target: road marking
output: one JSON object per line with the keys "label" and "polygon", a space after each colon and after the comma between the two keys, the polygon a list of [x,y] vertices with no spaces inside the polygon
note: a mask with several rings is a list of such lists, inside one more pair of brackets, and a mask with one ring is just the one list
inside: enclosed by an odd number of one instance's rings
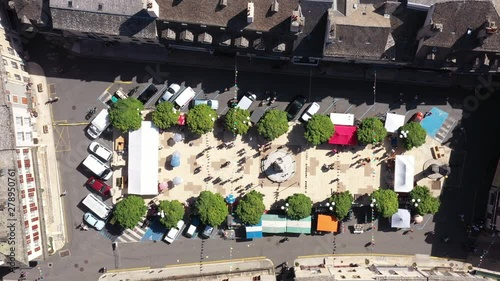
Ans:
{"label": "road marking", "polygon": [[61,122],[59,121],[54,121],[53,125],[56,126],[75,126],[88,125],[89,123],[90,122],[86,122],[70,123],[55,123],[57,122]]}
{"label": "road marking", "polygon": [[422,230],[426,225],[428,222],[433,216],[434,215],[430,215],[422,226],[419,228],[418,229]]}
{"label": "road marking", "polygon": [[344,113],[347,113],[354,105],[355,104],[351,104]]}
{"label": "road marking", "polygon": [[[366,256],[366,254],[364,253],[356,253],[352,254],[324,254],[312,255],[298,256],[298,258],[296,259],[305,258],[326,257],[335,256],[335,257],[348,256]],[[378,256],[397,257],[415,257],[412,255],[406,255],[388,254],[374,254]]]}
{"label": "road marking", "polygon": [[125,272],[134,271],[147,270],[152,268],[150,267],[139,267],[137,268],[128,268],[122,269],[108,270],[107,273],[114,273]]}
{"label": "road marking", "polygon": [[125,84],[131,84],[135,82],[131,81],[123,81],[118,80],[114,81],[114,83]]}
{"label": "road marking", "polygon": [[245,258],[239,259],[223,260],[211,261],[197,262],[181,264],[170,265],[166,265],[165,268],[179,267],[192,266],[197,266],[201,264],[218,264],[222,263],[241,262],[256,260],[265,259],[267,258],[264,256],[260,256],[258,257]]}
{"label": "road marking", "polygon": [[195,96],[193,99],[197,99],[195,98],[202,93],[203,93],[203,90],[200,90]]}
{"label": "road marking", "polygon": [[331,104],[323,113],[324,114],[335,104],[336,104],[339,99],[338,98],[334,98],[333,102]]}
{"label": "road marking", "polygon": [[360,117],[358,118],[361,119],[369,112],[367,111],[370,111],[372,109],[375,104],[374,104],[368,108],[364,114]]}

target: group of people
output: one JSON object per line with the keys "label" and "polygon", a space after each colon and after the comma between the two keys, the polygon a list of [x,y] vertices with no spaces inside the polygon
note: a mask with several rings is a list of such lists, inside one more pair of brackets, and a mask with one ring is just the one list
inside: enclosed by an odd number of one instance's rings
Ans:
{"label": "group of people", "polygon": [[78,228],[83,231],[88,231],[89,229],[87,225],[83,222],[77,227],[78,230]]}

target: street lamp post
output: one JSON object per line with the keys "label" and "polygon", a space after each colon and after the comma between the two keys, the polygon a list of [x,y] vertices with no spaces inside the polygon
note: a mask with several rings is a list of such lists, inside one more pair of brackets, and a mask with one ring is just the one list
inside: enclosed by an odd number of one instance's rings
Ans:
{"label": "street lamp post", "polygon": [[421,199],[417,198],[418,199],[413,198],[412,200],[411,198],[412,206],[413,204],[416,209],[421,201]]}
{"label": "street lamp post", "polygon": [[289,204],[287,203],[284,204],[286,205],[281,206],[281,210],[285,211],[286,213],[288,210]]}
{"label": "street lamp post", "polygon": [[376,199],[374,198],[372,198],[370,206],[371,208],[371,216],[372,214],[371,221],[371,234],[372,236],[371,241],[371,245],[373,251],[373,246],[375,245],[374,236],[374,209],[377,205],[376,203]]}
{"label": "street lamp post", "polygon": [[333,211],[335,204],[335,202],[328,202],[324,205],[328,208],[329,211]]}

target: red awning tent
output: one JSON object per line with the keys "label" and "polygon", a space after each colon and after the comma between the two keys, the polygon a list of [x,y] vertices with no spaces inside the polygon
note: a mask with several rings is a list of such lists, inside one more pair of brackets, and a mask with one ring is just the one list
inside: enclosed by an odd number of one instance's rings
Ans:
{"label": "red awning tent", "polygon": [[185,125],[186,121],[186,116],[184,114],[180,114],[178,120],[178,125]]}
{"label": "red awning tent", "polygon": [[345,145],[356,145],[357,143],[357,137],[356,135],[357,127],[355,126],[335,125],[335,130],[334,135],[330,138],[329,143],[330,144]]}

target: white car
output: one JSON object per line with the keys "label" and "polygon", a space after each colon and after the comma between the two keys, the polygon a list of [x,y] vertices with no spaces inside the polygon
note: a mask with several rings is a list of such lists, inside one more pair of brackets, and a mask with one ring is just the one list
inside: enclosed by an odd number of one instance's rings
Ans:
{"label": "white car", "polygon": [[301,121],[302,120],[305,122],[309,121],[312,117],[315,114],[319,111],[320,107],[320,106],[318,103],[314,102],[310,104],[301,117]]}
{"label": "white car", "polygon": [[181,87],[180,85],[174,83],[170,85],[161,97],[158,102],[158,103],[166,101],[168,101],[176,94],[180,91]]}
{"label": "white car", "polygon": [[181,231],[185,224],[183,220],[179,220],[177,223],[177,225],[169,230],[167,234],[165,235],[164,240],[166,242],[170,244],[171,243],[178,237],[181,232]]}
{"label": "white car", "polygon": [[99,219],[91,213],[89,212],[88,212],[84,214],[84,221],[91,226],[98,230],[102,230],[104,228],[105,224],[105,222]]}
{"label": "white car", "polygon": [[89,145],[89,149],[92,153],[100,158],[105,161],[109,161],[111,159],[112,155],[112,151],[99,143],[94,141]]}

